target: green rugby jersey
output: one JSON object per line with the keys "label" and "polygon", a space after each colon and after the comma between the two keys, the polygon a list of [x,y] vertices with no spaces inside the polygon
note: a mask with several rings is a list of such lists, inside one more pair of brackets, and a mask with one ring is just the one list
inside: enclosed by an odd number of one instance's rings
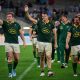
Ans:
{"label": "green rugby jersey", "polygon": [[39,20],[37,24],[37,30],[38,38],[37,36],[38,41],[45,42],[50,42],[51,44],[52,31],[54,28],[54,26],[52,22],[49,22],[45,24],[42,20]]}
{"label": "green rugby jersey", "polygon": [[7,21],[3,21],[3,23],[2,27],[4,31],[5,41],[5,42],[10,43],[18,43],[18,39],[19,31],[21,28],[19,24],[17,22],[9,23]]}
{"label": "green rugby jersey", "polygon": [[71,43],[71,47],[72,46],[80,45],[80,26],[77,26],[77,27],[73,25],[72,26],[69,31],[71,34],[71,41],[70,39]]}
{"label": "green rugby jersey", "polygon": [[37,24],[32,24],[32,30],[35,31],[37,30]]}
{"label": "green rugby jersey", "polygon": [[66,41],[67,33],[71,26],[71,24],[69,23],[65,24],[63,23],[62,22],[58,28],[58,39],[59,43],[64,43],[65,45]]}

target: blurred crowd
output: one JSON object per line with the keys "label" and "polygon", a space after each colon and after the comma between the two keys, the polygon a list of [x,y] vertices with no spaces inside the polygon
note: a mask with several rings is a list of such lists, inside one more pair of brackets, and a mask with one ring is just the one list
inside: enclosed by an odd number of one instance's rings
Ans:
{"label": "blurred crowd", "polygon": [[[48,5],[52,7],[55,4],[55,0],[24,0],[24,1],[23,0],[0,0],[0,11],[1,11],[1,9],[3,9],[3,8],[10,8],[10,9],[14,9],[14,10],[17,16],[23,16],[24,15],[24,9],[23,8],[26,3],[29,7],[33,8],[34,7],[34,5],[40,6],[41,7],[42,5],[46,5],[47,7]],[[58,12],[60,11],[60,12],[66,11],[66,12],[80,12],[80,3],[74,5],[73,4],[66,7],[63,7],[63,9],[60,8],[60,6]],[[34,13],[34,10],[33,10],[33,13]],[[40,5],[37,4],[40,4]],[[52,6],[51,5],[52,5]]]}
{"label": "blurred crowd", "polygon": [[[78,14],[76,13],[80,13],[80,2],[79,4],[71,5],[70,5],[66,7],[61,8],[63,7],[61,7],[57,8],[53,6],[55,4],[55,0],[23,0],[25,1],[19,0],[0,0],[0,12],[4,11],[2,10],[8,8],[8,10],[12,9],[15,13],[16,16],[20,17],[24,17],[25,15],[24,9],[24,5],[26,5],[27,4],[30,8],[30,14],[33,18],[37,18],[40,17],[41,10],[42,11],[45,9],[48,13],[51,19],[53,19],[58,20],[59,18],[62,14],[66,14],[68,16],[70,12],[72,17],[70,17],[70,18],[74,17],[72,15],[72,13]],[[0,28],[1,29],[0,32],[3,33],[2,29]],[[36,7],[33,6],[37,5],[36,6]]]}

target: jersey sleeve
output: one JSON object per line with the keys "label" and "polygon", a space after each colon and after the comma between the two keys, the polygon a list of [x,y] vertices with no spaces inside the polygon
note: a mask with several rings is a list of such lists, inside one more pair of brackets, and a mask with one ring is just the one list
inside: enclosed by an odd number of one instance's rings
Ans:
{"label": "jersey sleeve", "polygon": [[19,29],[20,31],[21,27],[19,23],[16,23],[18,28],[17,31],[18,35],[20,35]]}
{"label": "jersey sleeve", "polygon": [[8,22],[4,21],[3,20],[2,28],[4,28],[6,23]]}
{"label": "jersey sleeve", "polygon": [[18,30],[22,29],[21,28],[20,24],[18,24],[17,22]]}
{"label": "jersey sleeve", "polygon": [[55,27],[53,23],[51,21],[51,25],[52,29],[55,29]]}
{"label": "jersey sleeve", "polygon": [[68,29],[68,32],[72,33],[72,27],[71,25]]}
{"label": "jersey sleeve", "polygon": [[38,22],[36,23],[38,26],[41,20],[40,19],[36,21]]}

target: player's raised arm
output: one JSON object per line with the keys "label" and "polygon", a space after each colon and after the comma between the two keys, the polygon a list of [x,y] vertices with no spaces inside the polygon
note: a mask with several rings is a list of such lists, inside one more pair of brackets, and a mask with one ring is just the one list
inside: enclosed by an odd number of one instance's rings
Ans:
{"label": "player's raised arm", "polygon": [[27,5],[25,5],[24,10],[26,14],[26,17],[28,17],[28,19],[34,23],[38,23],[36,22],[38,21],[30,16],[28,11],[29,9]]}
{"label": "player's raised arm", "polygon": [[3,23],[3,20],[0,19],[0,27]]}

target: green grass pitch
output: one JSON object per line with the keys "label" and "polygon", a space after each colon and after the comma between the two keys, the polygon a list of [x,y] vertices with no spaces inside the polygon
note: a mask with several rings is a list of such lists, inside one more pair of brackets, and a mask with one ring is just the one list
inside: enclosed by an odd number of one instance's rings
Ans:
{"label": "green grass pitch", "polygon": [[[16,70],[17,72],[17,76],[16,77],[11,79],[9,77],[8,79],[8,74],[7,61],[5,61],[5,55],[6,57],[5,53],[4,46],[0,46],[0,80],[16,80],[20,77],[22,76],[20,75],[23,75],[23,72],[30,67],[33,62],[34,62],[33,59],[32,50],[32,46],[27,46],[25,49],[22,45],[21,47],[21,50],[19,63]],[[40,75],[40,68],[37,67],[37,64],[34,64],[32,68],[28,71],[29,72],[25,74],[22,78],[21,80],[80,80],[80,75],[77,77],[73,77],[73,73],[72,69],[71,60],[69,63],[69,67],[64,69],[62,69],[60,68],[60,64],[59,64],[55,61],[52,65],[52,70],[55,72],[55,76],[51,77],[47,77],[47,69],[46,67],[45,70],[46,75],[43,77],[38,76]],[[80,64],[78,64],[78,72],[80,72]]]}

